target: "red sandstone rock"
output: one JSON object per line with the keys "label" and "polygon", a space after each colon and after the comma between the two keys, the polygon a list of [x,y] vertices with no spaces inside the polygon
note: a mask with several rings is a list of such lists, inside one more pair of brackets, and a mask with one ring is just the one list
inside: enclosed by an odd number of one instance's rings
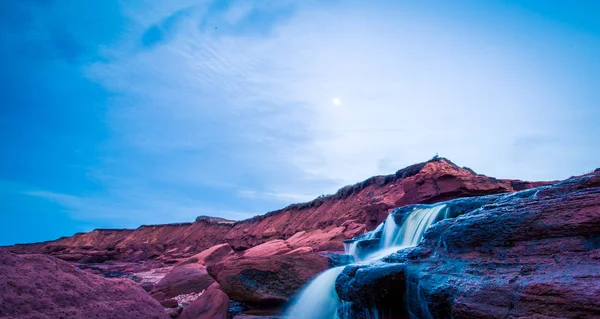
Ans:
{"label": "red sandstone rock", "polygon": [[[384,314],[406,315],[408,307],[413,316],[421,318],[597,318],[600,313],[600,276],[598,269],[600,262],[600,171],[551,186],[498,197],[479,209],[469,211],[459,217],[440,221],[428,229],[422,242],[416,247],[403,250],[378,262],[347,266],[337,280],[336,288],[341,298],[353,302],[355,306],[386,308]],[[397,303],[402,298],[406,303]],[[478,200],[473,198],[463,202]]]}
{"label": "red sandstone rock", "polygon": [[285,255],[302,254],[310,253],[314,251],[314,249],[310,247],[302,247],[295,249],[289,252],[285,253]]}
{"label": "red sandstone rock", "polygon": [[221,289],[227,293],[231,299],[257,305],[268,306],[277,305],[287,301],[297,290],[316,275],[328,267],[328,259],[316,253],[307,253],[303,254],[290,254],[261,257],[243,257],[231,258],[219,263],[208,266],[209,273],[220,283]]}
{"label": "red sandstone rock", "polygon": [[308,246],[317,248],[321,245],[328,243],[332,241],[336,241],[343,245],[343,240],[346,239],[343,232],[347,229],[343,226],[335,227],[331,226],[322,230],[320,229],[307,232],[297,233],[290,237],[287,241],[292,248],[304,247]]}
{"label": "red sandstone rock", "polygon": [[168,318],[160,304],[151,297],[133,282],[127,279],[106,279],[78,269],[64,261],[41,255],[13,255],[0,248],[0,318],[28,319],[39,318],[53,319],[58,318],[103,318],[107,319],[124,318],[148,319],[153,318]]}
{"label": "red sandstone rock", "polygon": [[220,288],[218,283],[214,283],[197,299],[189,305],[185,307],[179,318],[182,319],[228,319],[229,303],[229,298]]}
{"label": "red sandstone rock", "polygon": [[44,253],[72,261],[109,260],[146,260],[150,258],[161,258],[167,262],[179,258],[187,258],[215,245],[227,243],[237,249],[246,249],[276,239],[287,239],[300,232],[307,231],[299,243],[290,243],[292,249],[307,246],[320,250],[342,249],[341,240],[352,237],[373,228],[385,218],[389,209],[397,206],[421,203],[432,203],[458,197],[510,192],[540,185],[540,183],[530,183],[512,180],[500,180],[477,174],[468,169],[458,167],[445,159],[436,159],[428,162],[410,166],[392,175],[372,177],[360,183],[340,189],[336,194],[319,198],[307,203],[291,205],[283,209],[240,222],[235,222],[212,218],[202,217],[193,223],[147,226],[132,230],[97,230],[45,243],[12,246],[9,250],[20,253]]}
{"label": "red sandstone rock", "polygon": [[157,293],[163,293],[166,298],[171,298],[179,295],[203,291],[215,282],[213,278],[208,274],[206,269],[204,266],[196,264],[187,264],[180,266],[174,267],[163,279],[154,285],[154,289],[152,291],[153,296]]}
{"label": "red sandstone rock", "polygon": [[292,250],[289,246],[286,241],[282,240],[274,240],[258,245],[247,250],[243,252],[243,257],[249,258],[258,257],[266,257],[276,255],[284,254]]}
{"label": "red sandstone rock", "polygon": [[230,245],[225,243],[225,244],[216,245],[201,252],[178,264],[179,265],[183,265],[193,263],[199,264],[205,266],[209,264],[234,255],[234,253]]}
{"label": "red sandstone rock", "polygon": [[163,307],[168,308],[177,308],[178,306],[178,301],[175,299],[168,299],[160,301],[160,303]]}

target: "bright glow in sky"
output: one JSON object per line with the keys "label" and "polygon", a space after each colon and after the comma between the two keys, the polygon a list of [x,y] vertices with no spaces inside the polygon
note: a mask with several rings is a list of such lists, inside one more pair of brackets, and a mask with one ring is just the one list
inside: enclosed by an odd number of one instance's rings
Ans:
{"label": "bright glow in sky", "polygon": [[431,158],[436,153],[489,176],[535,180],[561,179],[600,167],[600,105],[600,26],[598,1],[316,1],[203,0],[161,1],[23,1],[0,2],[1,119],[0,196],[0,245],[50,239],[100,227],[136,227],[141,224],[192,221],[198,214],[242,219],[329,192],[377,174],[389,174],[405,166]]}

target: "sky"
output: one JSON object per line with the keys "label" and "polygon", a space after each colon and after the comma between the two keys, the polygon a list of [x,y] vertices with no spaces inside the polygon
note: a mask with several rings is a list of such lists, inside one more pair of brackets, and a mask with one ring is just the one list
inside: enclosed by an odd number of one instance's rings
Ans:
{"label": "sky", "polygon": [[600,1],[519,0],[357,1],[348,0],[302,1],[219,0],[139,1],[20,0],[0,2],[0,240],[1,245],[49,240],[96,228],[133,228],[146,224],[193,221],[200,214],[239,220],[316,197],[379,174],[390,174],[403,167],[439,155],[488,176],[529,180],[555,180],[589,172],[600,166],[600,58]]}

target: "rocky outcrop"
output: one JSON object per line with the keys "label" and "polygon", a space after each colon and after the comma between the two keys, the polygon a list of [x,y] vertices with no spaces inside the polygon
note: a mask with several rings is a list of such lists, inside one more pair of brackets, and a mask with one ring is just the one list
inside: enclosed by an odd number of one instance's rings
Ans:
{"label": "rocky outcrop", "polygon": [[249,257],[244,255],[228,259],[209,266],[208,270],[211,276],[217,280],[222,290],[226,292],[232,300],[240,301],[257,306],[268,307],[282,305],[301,287],[316,275],[328,268],[328,258],[312,252],[300,251],[296,253],[286,253],[277,255],[267,254],[263,256],[254,254]]}
{"label": "rocky outcrop", "polygon": [[210,217],[200,217],[193,223],[146,226],[133,230],[95,230],[50,242],[28,245],[18,245],[8,248],[15,253],[44,253],[69,261],[89,263],[111,260],[132,261],[155,259],[167,262],[175,262],[192,256],[212,246],[227,243],[237,250],[243,250],[272,240],[287,239],[291,249],[308,246],[318,251],[342,249],[344,239],[353,237],[373,228],[384,219],[391,208],[418,203],[433,203],[453,198],[510,192],[541,185],[514,180],[501,180],[477,174],[466,168],[461,168],[444,158],[437,158],[427,162],[413,165],[390,175],[373,177],[355,185],[344,187],[335,194],[318,198],[310,202],[291,205],[283,209],[242,221],[236,222]]}
{"label": "rocky outcrop", "polygon": [[273,240],[268,242],[258,245],[247,250],[243,252],[242,256],[248,258],[253,258],[268,257],[270,256],[284,254],[292,250],[288,244],[285,240]]}
{"label": "rocky outcrop", "polygon": [[[337,279],[336,288],[339,296],[351,304],[345,304],[345,311],[351,308],[352,318],[365,318],[366,308],[379,308],[383,318],[401,318],[409,315],[421,318],[597,318],[600,313],[600,275],[597,270],[600,263],[600,171],[556,184],[511,194],[459,200],[447,203],[454,208],[454,218],[443,220],[430,227],[418,247],[405,249],[375,262],[347,266]],[[397,210],[397,218],[401,218],[402,210]]]}
{"label": "rocky outcrop", "polygon": [[201,292],[211,286],[215,281],[208,273],[205,267],[199,264],[186,264],[184,265],[174,267],[164,278],[154,285],[154,287],[150,293],[153,294],[161,293],[160,295],[165,297],[158,299],[170,298],[185,294]]}
{"label": "rocky outcrop", "polygon": [[147,319],[151,318],[164,319],[168,318],[162,306],[148,295],[144,290],[128,279],[106,279],[75,268],[71,264],[51,257],[40,255],[14,255],[0,248],[0,318],[31,319],[46,318],[50,319],[59,318],[132,318]]}
{"label": "rocky outcrop", "polygon": [[216,245],[201,252],[177,264],[178,265],[194,264],[198,264],[204,266],[216,262],[234,255],[235,254],[233,250],[230,245],[225,243],[225,244]]}
{"label": "rocky outcrop", "polygon": [[216,282],[207,289],[202,294],[199,298],[192,302],[189,306],[185,307],[179,318],[182,319],[228,319],[229,303],[229,297],[222,291]]}

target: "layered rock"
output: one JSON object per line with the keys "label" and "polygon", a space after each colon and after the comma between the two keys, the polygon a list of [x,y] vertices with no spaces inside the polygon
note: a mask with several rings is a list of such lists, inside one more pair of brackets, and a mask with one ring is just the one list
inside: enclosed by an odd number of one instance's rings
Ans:
{"label": "layered rock", "polygon": [[310,251],[303,250],[295,252],[290,251],[275,255],[268,252],[263,256],[255,252],[249,256],[245,255],[226,259],[218,263],[209,265],[208,270],[211,276],[217,280],[222,290],[226,292],[232,300],[241,301],[255,306],[266,307],[278,306],[288,301],[293,294],[308,281],[328,267],[328,258]]}
{"label": "layered rock", "polygon": [[166,276],[153,286],[151,294],[160,294],[158,300],[163,300],[167,298],[172,298],[180,295],[201,292],[211,286],[215,281],[208,273],[205,267],[199,264],[185,264],[173,268]]}
{"label": "layered rock", "polygon": [[132,230],[96,230],[45,243],[13,246],[10,250],[17,253],[40,253],[49,254],[65,260],[89,263],[110,260],[124,260],[135,261],[151,259],[173,262],[192,256],[214,245],[227,243],[237,250],[243,250],[275,239],[287,239],[291,249],[308,246],[318,251],[340,250],[344,239],[353,237],[373,228],[384,219],[391,208],[418,203],[433,203],[453,198],[518,191],[540,184],[513,180],[501,180],[477,174],[466,168],[461,168],[442,157],[410,166],[391,175],[373,177],[355,185],[344,187],[335,194],[321,197],[307,203],[291,205],[283,209],[242,221],[236,222],[210,217],[200,217],[193,223],[147,226]]}
{"label": "layered rock", "polygon": [[75,268],[71,264],[51,257],[40,255],[14,255],[0,248],[0,318],[31,319],[46,318],[50,319],[59,318],[115,318],[164,319],[168,318],[162,306],[132,281],[125,279],[106,279]]}
{"label": "layered rock", "polygon": [[229,303],[229,297],[222,291],[217,283],[214,283],[203,292],[202,295],[183,310],[179,318],[182,319],[228,319]]}
{"label": "layered rock", "polygon": [[492,196],[455,201],[455,217],[438,222],[428,229],[423,240],[417,247],[405,249],[378,261],[347,266],[337,280],[336,288],[339,296],[351,304],[344,304],[352,318],[364,318],[367,308],[379,308],[384,318],[400,318],[410,315],[420,318],[596,318],[600,312],[600,275],[597,270],[600,263],[600,171],[553,185],[507,195]]}

